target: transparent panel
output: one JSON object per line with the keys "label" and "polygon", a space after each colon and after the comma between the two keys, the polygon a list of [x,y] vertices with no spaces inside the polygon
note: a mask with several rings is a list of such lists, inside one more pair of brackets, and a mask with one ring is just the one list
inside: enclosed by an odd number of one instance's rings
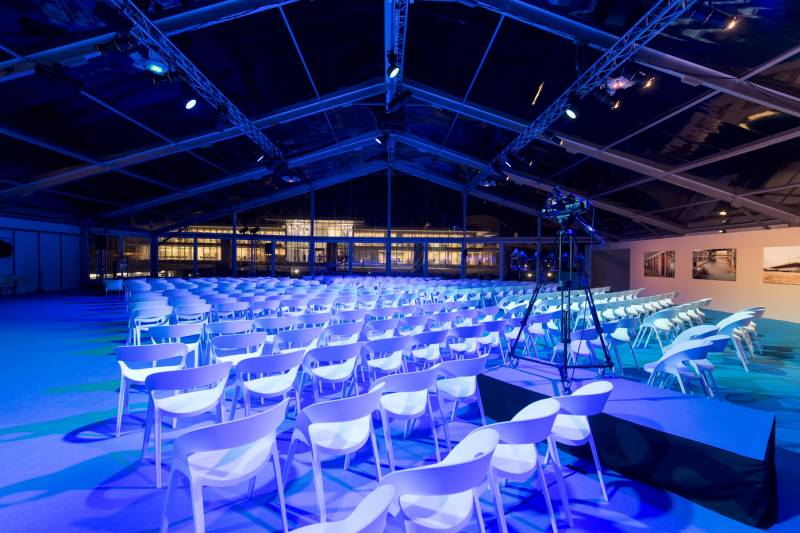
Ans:
{"label": "transparent panel", "polygon": [[500,253],[499,243],[468,243],[467,247],[466,266],[466,273],[467,277],[476,277],[496,279],[499,275],[499,251]]}
{"label": "transparent panel", "polygon": [[119,237],[106,234],[93,234],[90,239],[89,248],[89,259],[90,279],[116,278],[122,276],[121,266],[120,262]]}

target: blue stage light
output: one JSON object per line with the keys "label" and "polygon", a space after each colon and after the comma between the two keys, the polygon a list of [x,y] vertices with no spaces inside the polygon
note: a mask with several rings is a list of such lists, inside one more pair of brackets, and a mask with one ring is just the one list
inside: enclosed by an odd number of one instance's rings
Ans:
{"label": "blue stage light", "polygon": [[577,114],[576,110],[571,107],[568,107],[565,111],[566,116],[571,119],[574,120],[577,118]]}
{"label": "blue stage light", "polygon": [[166,65],[151,60],[146,63],[146,69],[153,73],[158,75],[162,75],[166,74],[167,70]]}
{"label": "blue stage light", "polygon": [[185,104],[185,108],[186,110],[190,110],[194,108],[196,106],[197,102],[198,101],[194,98],[190,98],[192,99],[187,100]]}

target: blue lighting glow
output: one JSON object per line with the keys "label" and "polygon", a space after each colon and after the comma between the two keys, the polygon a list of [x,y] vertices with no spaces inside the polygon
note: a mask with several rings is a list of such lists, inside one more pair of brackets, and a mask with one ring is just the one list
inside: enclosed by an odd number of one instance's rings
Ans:
{"label": "blue lighting glow", "polygon": [[163,64],[152,61],[148,61],[146,65],[146,69],[155,74],[160,75],[164,75],[167,71],[167,67]]}
{"label": "blue lighting glow", "polygon": [[577,118],[577,114],[575,110],[571,108],[567,108],[565,112],[566,116],[571,119],[574,120]]}
{"label": "blue lighting glow", "polygon": [[187,100],[185,104],[185,109],[189,110],[193,109],[196,105],[197,103],[196,99],[192,98],[188,100]]}

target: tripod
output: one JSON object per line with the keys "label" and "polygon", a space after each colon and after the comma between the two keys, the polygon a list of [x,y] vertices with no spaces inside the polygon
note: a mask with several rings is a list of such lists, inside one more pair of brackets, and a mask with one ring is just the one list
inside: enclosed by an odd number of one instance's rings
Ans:
{"label": "tripod", "polygon": [[[570,217],[564,220],[560,220],[561,226],[558,233],[558,258],[555,265],[558,273],[558,291],[560,295],[561,318],[559,327],[560,331],[560,343],[562,350],[562,359],[561,364],[530,357],[521,356],[516,353],[517,345],[526,327],[538,296],[544,284],[541,273],[537,271],[536,284],[521,321],[518,333],[509,352],[512,366],[517,366],[521,359],[551,366],[558,364],[564,394],[571,393],[571,376],[569,370],[578,368],[603,370],[614,368],[609,354],[585,269],[583,261],[576,261],[578,257],[574,231],[569,228],[575,217]],[[577,357],[574,364],[570,364],[570,350],[573,325],[571,305],[572,301],[572,283],[577,275],[578,290],[583,292],[604,357],[605,361],[585,364],[577,364]],[[584,227],[588,227],[583,221],[578,220]]]}

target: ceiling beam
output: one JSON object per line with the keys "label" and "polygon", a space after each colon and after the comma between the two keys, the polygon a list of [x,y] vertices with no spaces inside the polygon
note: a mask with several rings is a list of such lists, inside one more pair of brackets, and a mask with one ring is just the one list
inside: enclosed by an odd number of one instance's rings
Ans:
{"label": "ceiling beam", "polygon": [[[221,131],[209,132],[172,143],[131,153],[108,161],[90,161],[86,164],[59,171],[46,173],[35,177],[28,183],[0,192],[0,199],[26,194],[76,181],[110,171],[119,171],[128,167],[239,137],[243,133],[237,128],[231,127]],[[265,128],[293,121],[338,107],[346,106],[370,97],[382,94],[383,88],[382,83],[371,83],[350,88],[316,99],[297,104],[270,114],[255,120],[254,124],[259,128]]]}
{"label": "ceiling beam", "polygon": [[[298,0],[225,0],[189,10],[155,20],[154,24],[168,36],[178,35],[185,32],[208,27],[296,2]],[[35,70],[35,63],[50,64],[60,63],[69,66],[80,65],[101,55],[95,46],[107,43],[115,38],[115,32],[103,32],[96,36],[30,54],[23,58],[16,58],[0,61],[0,83],[33,74]]]}
{"label": "ceiling beam", "polygon": [[387,165],[382,161],[374,161],[369,163],[358,165],[343,172],[330,175],[324,178],[315,179],[308,183],[290,187],[267,195],[206,213],[188,220],[159,227],[156,231],[160,233],[199,223],[232,214],[234,212],[240,213],[244,211],[261,207],[287,199],[303,195],[312,191],[321,189],[384,170]]}
{"label": "ceiling beam", "polygon": [[[215,180],[172,194],[157,197],[126,208],[107,213],[102,218],[115,218],[131,215],[141,211],[176,201],[193,197],[264,177],[268,172],[265,168],[259,167],[223,178]],[[313,152],[288,159],[288,168],[296,168],[317,161],[340,155],[342,151],[356,150],[373,144],[378,132],[374,131],[360,135],[346,141],[340,142]]]}
{"label": "ceiling beam", "polygon": [[[676,77],[689,84],[700,85],[789,114],[800,117],[800,101],[753,82],[730,75],[656,50],[649,47],[642,47],[633,58],[635,62],[663,73]],[[618,40],[617,36],[521,0],[460,0],[466,5],[480,7],[500,13],[537,28],[575,42],[579,42],[603,51],[611,47]]]}
{"label": "ceiling beam", "polygon": [[[447,148],[442,147],[424,139],[406,134],[397,135],[397,141],[444,159],[475,169],[483,168],[487,162]],[[686,232],[686,228],[657,217],[650,216],[646,213],[623,207],[606,201],[599,200],[592,203],[599,209],[629,218],[638,223],[645,224],[680,235]],[[535,177],[507,169],[505,169],[508,176],[516,183],[534,188],[548,193],[553,190],[555,186]],[[563,192],[572,192],[566,189],[561,188]],[[466,188],[466,183],[461,186]]]}
{"label": "ceiling beam", "polygon": [[734,206],[738,206],[794,225],[800,224],[800,215],[795,210],[763,200],[740,195],[748,191],[732,188],[695,175],[684,173],[675,173],[669,169],[659,168],[655,163],[632,155],[610,150],[603,150],[600,146],[580,140],[559,135],[563,142],[563,148],[571,152],[588,156],[685,189],[727,202]]}

